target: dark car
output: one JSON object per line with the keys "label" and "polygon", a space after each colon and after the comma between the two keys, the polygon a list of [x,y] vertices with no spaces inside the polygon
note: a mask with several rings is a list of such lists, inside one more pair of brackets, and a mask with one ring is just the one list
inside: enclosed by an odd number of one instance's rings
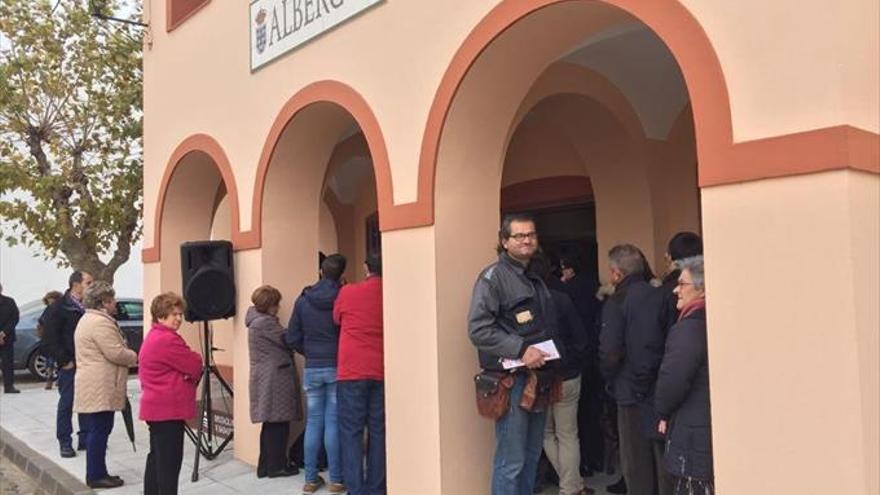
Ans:
{"label": "dark car", "polygon": [[[16,340],[14,344],[14,369],[27,369],[34,375],[44,380],[48,378],[51,361],[45,353],[44,346],[36,331],[38,319],[46,308],[41,301],[34,301],[20,307],[20,319],[16,329]],[[143,300],[135,298],[119,298],[117,302],[117,313],[116,318],[130,348],[138,353],[143,340]]]}

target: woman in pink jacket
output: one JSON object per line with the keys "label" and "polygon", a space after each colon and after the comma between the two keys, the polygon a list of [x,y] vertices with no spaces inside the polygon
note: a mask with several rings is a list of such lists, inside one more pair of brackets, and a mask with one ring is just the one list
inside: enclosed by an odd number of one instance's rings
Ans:
{"label": "woman in pink jacket", "polygon": [[144,495],[176,495],[178,478],[182,463],[184,428],[185,421],[196,416],[196,387],[201,376],[202,359],[199,354],[191,350],[177,332],[181,325],[185,303],[180,296],[172,292],[166,292],[154,298],[151,305],[152,326],[140,349],[139,366],[139,376],[142,390],[139,418],[148,423],[150,434],[150,451],[147,458],[144,479]]}

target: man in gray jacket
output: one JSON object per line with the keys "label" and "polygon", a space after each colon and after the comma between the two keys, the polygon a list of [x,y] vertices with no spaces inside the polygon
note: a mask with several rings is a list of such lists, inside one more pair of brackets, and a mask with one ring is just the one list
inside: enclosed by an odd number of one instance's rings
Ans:
{"label": "man in gray jacket", "polygon": [[543,442],[546,412],[528,412],[519,406],[526,383],[527,373],[522,372],[525,368],[534,369],[542,368],[548,355],[532,345],[547,340],[552,336],[556,319],[550,292],[540,276],[528,272],[528,265],[539,248],[534,220],[528,215],[509,215],[503,220],[499,235],[499,259],[480,273],[474,287],[468,319],[468,328],[470,339],[478,351],[481,368],[485,370],[503,370],[501,359],[520,359],[525,366],[514,371],[515,382],[510,395],[510,410],[496,421],[496,449],[493,466],[492,495],[531,495]]}

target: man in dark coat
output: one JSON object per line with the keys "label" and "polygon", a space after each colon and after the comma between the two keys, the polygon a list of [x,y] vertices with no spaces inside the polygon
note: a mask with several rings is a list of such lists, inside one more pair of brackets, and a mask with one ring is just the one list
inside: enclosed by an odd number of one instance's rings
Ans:
{"label": "man in dark coat", "polygon": [[0,360],[2,360],[2,366],[4,393],[20,393],[20,391],[14,387],[14,356],[15,328],[19,321],[19,311],[16,302],[12,298],[2,294],[2,285],[0,285]]}
{"label": "man in dark coat", "polygon": [[601,428],[601,417],[604,405],[604,383],[598,368],[598,328],[597,322],[601,305],[596,296],[599,286],[594,273],[584,272],[578,257],[564,257],[559,261],[562,272],[562,288],[570,297],[578,311],[587,333],[587,346],[584,351],[580,396],[578,406],[578,428],[581,458],[580,472],[584,475],[589,475],[594,471],[601,471],[604,467],[604,439]]}
{"label": "man in dark coat", "polygon": [[[64,296],[50,305],[43,314],[44,341],[50,354],[55,358],[58,371],[57,383],[59,394],[59,399],[56,420],[56,436],[58,440],[62,457],[75,457],[76,453],[71,446],[74,385],[74,380],[76,369],[75,357],[74,334],[77,325],[85,310],[81,302],[84,293],[94,280],[88,272],[74,271],[69,278],[69,287]],[[80,450],[84,449],[86,433],[83,429],[83,419],[81,416],[78,421],[80,428],[78,445]]]}
{"label": "man in dark coat", "polygon": [[678,319],[677,298],[673,292],[677,285],[681,271],[677,264],[681,260],[703,254],[703,245],[701,237],[694,232],[683,231],[675,234],[669,241],[665,258],[668,266],[666,275],[664,275],[661,288],[664,293],[665,305],[664,319],[667,332]]}
{"label": "man in dark coat", "polygon": [[665,329],[663,325],[664,302],[663,293],[649,284],[645,279],[644,257],[639,249],[629,244],[614,246],[609,252],[609,262],[611,270],[611,280],[616,290],[603,307],[599,355],[602,374],[610,385],[618,406],[618,422],[621,462],[627,485],[631,493],[643,495],[672,493],[671,480],[660,464],[662,456],[662,444],[650,435],[656,431],[653,413],[653,390],[665,347]]}

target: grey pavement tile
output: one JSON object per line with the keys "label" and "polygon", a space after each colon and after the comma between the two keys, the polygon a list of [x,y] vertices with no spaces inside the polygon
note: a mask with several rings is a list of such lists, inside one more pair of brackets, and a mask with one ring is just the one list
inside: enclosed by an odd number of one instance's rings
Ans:
{"label": "grey pavement tile", "polygon": [[196,483],[181,486],[178,492],[181,495],[222,495],[240,493],[240,492],[221,483],[212,482],[208,480],[203,480]]}

